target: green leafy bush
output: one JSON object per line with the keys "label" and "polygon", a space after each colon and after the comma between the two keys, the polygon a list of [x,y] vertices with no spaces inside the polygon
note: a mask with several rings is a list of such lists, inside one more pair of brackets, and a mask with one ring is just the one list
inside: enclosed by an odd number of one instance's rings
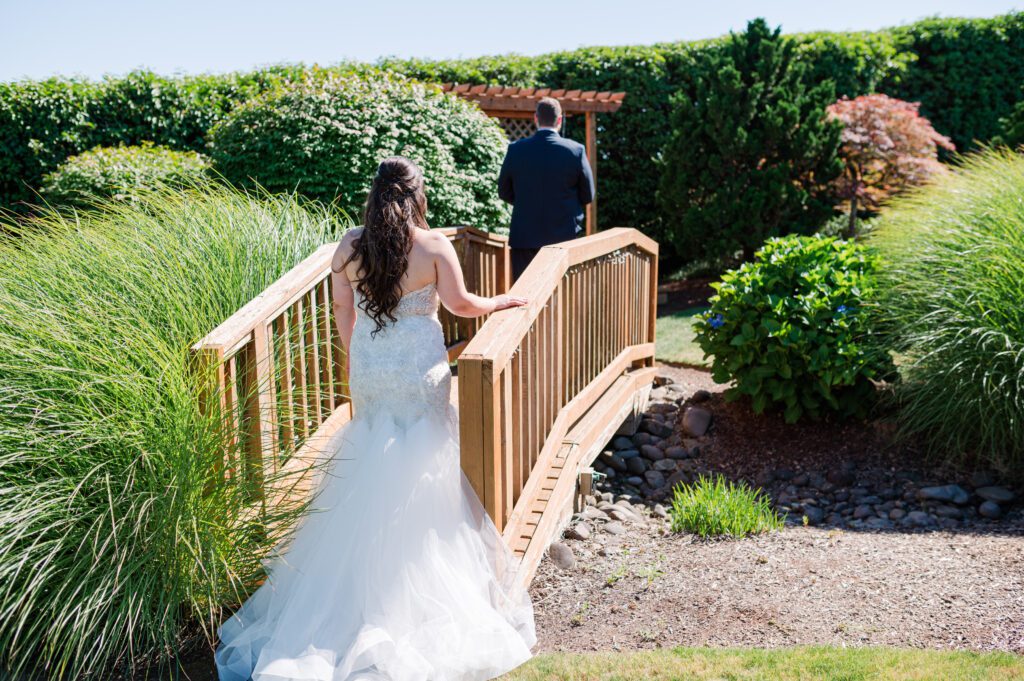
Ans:
{"label": "green leafy bush", "polygon": [[440,91],[438,87],[414,83],[395,75],[363,76],[337,76],[327,73],[272,92],[235,110],[211,131],[211,152],[217,170],[233,183],[249,187],[255,182],[271,191],[297,191],[327,203],[334,203],[350,214],[359,214],[377,165],[385,157],[398,154],[410,157],[422,167],[425,176],[429,217],[435,225],[472,224],[487,228],[507,222],[508,210],[496,195],[496,180],[508,143],[499,125],[480,111],[476,105]]}
{"label": "green leafy bush", "polygon": [[185,186],[203,178],[210,164],[208,159],[196,152],[181,152],[143,142],[141,146],[99,147],[70,158],[44,177],[41,193],[50,204],[57,206],[87,206],[95,202],[97,198],[110,198],[128,201],[140,191],[161,186]]}
{"label": "green leafy bush", "polygon": [[712,373],[717,382],[735,381],[725,395],[733,400],[748,395],[757,414],[770,407],[783,408],[786,422],[794,422],[805,414],[816,418],[828,409],[844,415],[863,414],[872,401],[875,390],[872,381],[891,377],[891,361],[872,333],[869,317],[862,306],[872,293],[876,260],[865,247],[825,236],[772,238],[755,255],[755,260],[725,273],[716,287],[709,312],[696,323],[698,342],[706,354],[713,356]]}
{"label": "green leafy bush", "polygon": [[835,98],[831,81],[813,85],[806,65],[796,59],[796,44],[759,19],[750,23],[745,33],[733,35],[704,61],[700,76],[673,97],[672,136],[664,151],[658,198],[669,240],[687,261],[728,257],[740,250],[747,261],[766,238],[792,233],[813,233],[833,213],[833,201],[825,186],[843,171],[837,153],[843,126],[827,117],[826,110]]}
{"label": "green leafy bush", "polygon": [[742,483],[736,484],[719,476],[708,477],[702,476],[692,485],[679,485],[675,489],[671,508],[669,512],[671,530],[675,532],[690,532],[703,538],[725,536],[736,538],[781,529],[784,523],[774,510],[769,499],[758,490],[753,490]]}
{"label": "green leafy bush", "polygon": [[869,240],[881,256],[877,312],[892,340],[903,380],[897,385],[900,423],[905,434],[924,438],[932,455],[956,462],[989,465],[1024,479],[1024,231],[1024,156],[1005,150],[967,157],[958,169],[906,197],[896,199],[880,219]]}
{"label": "green leafy bush", "polygon": [[38,225],[4,224],[0,234],[0,496],[0,675],[10,671],[13,678],[103,678],[115,662],[132,677],[130,664],[146,657],[174,656],[185,625],[204,627],[211,640],[224,603],[237,603],[261,571],[260,560],[302,513],[301,503],[289,503],[254,515],[244,489],[222,476],[225,446],[221,415],[201,413],[198,401],[202,379],[189,364],[189,347],[319,246],[337,238],[341,228],[333,215],[320,207],[305,208],[289,195],[263,199],[213,185],[179,192],[168,189],[149,192],[133,203],[110,201],[103,210],[84,212],[72,219],[58,212],[44,212]]}

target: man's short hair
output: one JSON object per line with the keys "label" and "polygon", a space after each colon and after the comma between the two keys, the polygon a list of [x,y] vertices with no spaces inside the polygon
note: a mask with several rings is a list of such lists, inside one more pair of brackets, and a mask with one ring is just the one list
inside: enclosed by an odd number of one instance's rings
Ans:
{"label": "man's short hair", "polygon": [[556,99],[549,97],[544,97],[538,101],[535,113],[538,125],[542,127],[554,127],[562,114],[561,104]]}

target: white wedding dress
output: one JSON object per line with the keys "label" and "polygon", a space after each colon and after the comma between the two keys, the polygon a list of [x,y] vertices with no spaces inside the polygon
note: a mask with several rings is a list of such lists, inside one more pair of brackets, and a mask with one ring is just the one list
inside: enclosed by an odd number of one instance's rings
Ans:
{"label": "white wedding dress", "polygon": [[525,590],[514,585],[517,563],[460,469],[457,418],[449,402],[451,378],[441,327],[437,317],[438,298],[434,284],[404,295],[394,313],[397,320],[373,336],[374,323],[359,308],[351,345],[349,378],[355,417],[330,441],[326,454],[331,457],[312,506],[282,553],[268,563],[268,579],[221,628],[216,663],[221,681],[295,681],[491,679],[529,660],[535,639],[532,605]]}

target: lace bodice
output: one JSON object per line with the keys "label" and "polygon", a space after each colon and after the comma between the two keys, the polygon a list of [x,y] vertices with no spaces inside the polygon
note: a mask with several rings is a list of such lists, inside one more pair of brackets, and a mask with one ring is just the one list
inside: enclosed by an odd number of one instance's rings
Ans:
{"label": "lace bodice", "polygon": [[361,308],[362,296],[356,291],[357,316],[351,343],[350,366],[350,387],[355,417],[389,415],[400,423],[409,423],[428,414],[444,419],[448,414],[451,385],[451,375],[441,326],[437,316],[439,302],[435,284],[430,284],[422,288],[405,293],[393,313],[397,320],[388,324],[375,335],[371,333],[376,326]]}

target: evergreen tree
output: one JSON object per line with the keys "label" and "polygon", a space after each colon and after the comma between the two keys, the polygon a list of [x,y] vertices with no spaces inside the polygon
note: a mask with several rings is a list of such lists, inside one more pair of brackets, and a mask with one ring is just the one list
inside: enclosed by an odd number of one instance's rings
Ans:
{"label": "evergreen tree", "polygon": [[798,59],[795,43],[769,28],[764,19],[754,19],[742,34],[731,34],[719,49],[708,54],[695,76],[673,97],[672,136],[664,152],[658,198],[670,239],[678,253],[688,262],[703,258],[725,258],[740,250],[747,261],[767,238],[792,233],[812,233],[830,216],[834,207],[826,187],[844,168],[837,155],[842,125],[826,117],[826,107],[834,101],[833,82],[811,83],[807,66]]}

